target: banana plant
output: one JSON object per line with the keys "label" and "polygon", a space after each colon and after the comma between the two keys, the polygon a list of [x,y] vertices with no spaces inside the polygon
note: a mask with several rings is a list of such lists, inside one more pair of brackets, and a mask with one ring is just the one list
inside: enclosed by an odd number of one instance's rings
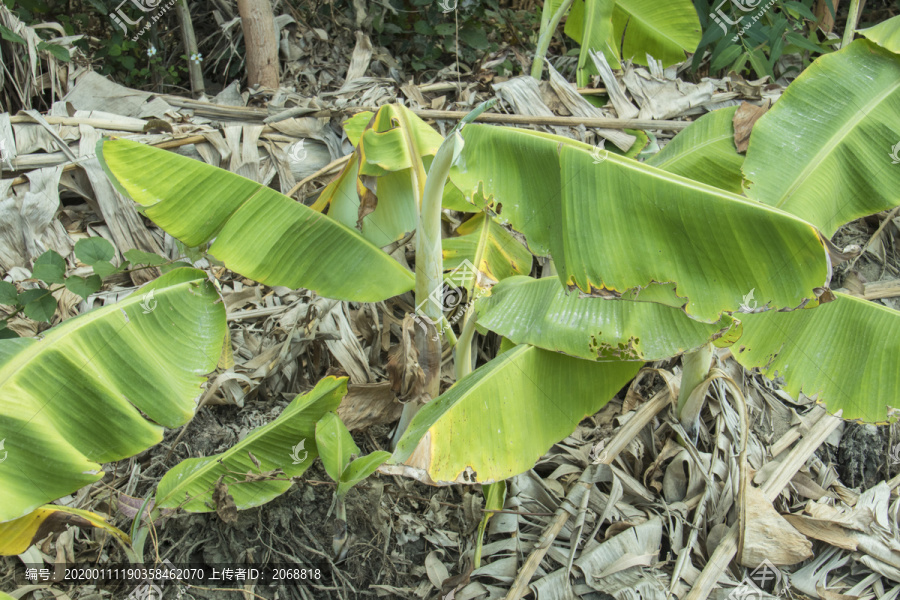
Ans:
{"label": "banana plant", "polygon": [[161,441],[164,427],[173,428],[183,425],[192,417],[205,375],[215,369],[226,339],[225,311],[215,287],[202,271],[182,267],[169,272],[118,302],[65,321],[41,337],[0,340],[0,430],[4,448],[0,463],[0,524],[22,518],[34,523],[40,506],[103,478],[102,464],[130,457]]}
{"label": "banana plant", "polygon": [[[684,354],[692,373],[685,373],[680,415],[689,428],[697,421],[684,401],[708,369],[709,345],[728,346],[742,364],[784,377],[789,391],[802,390],[851,418],[884,421],[897,372],[896,312],[829,291],[832,265],[828,237],[840,223],[898,204],[900,170],[889,168],[891,139],[900,137],[896,122],[900,68],[895,55],[863,39],[841,51],[818,59],[755,126],[745,159],[730,145],[730,113],[712,114],[683,131],[651,165],[600,151],[565,137],[472,123],[451,132],[431,159],[417,210],[416,302],[440,291],[442,271],[440,228],[442,203],[451,194],[479,219],[463,235],[479,234],[478,277],[502,270],[484,256],[513,256],[512,240],[480,244],[501,227],[517,244],[522,235],[532,255],[552,258],[554,277],[534,281],[513,268],[476,303],[459,336],[456,384],[424,405],[404,429],[391,459],[379,470],[411,476],[429,483],[491,483],[522,472],[584,417],[602,407],[634,376],[644,362]],[[110,172],[150,215],[172,215],[160,224],[182,238],[209,240],[192,232],[207,220],[204,207],[226,181],[231,189],[244,185],[238,177],[172,154],[121,141],[109,141],[101,149]],[[411,274],[383,282],[343,257],[343,248],[307,246],[280,231],[268,246],[279,249],[277,263],[295,265],[266,280],[274,285],[302,285],[330,295],[318,277],[322,263],[346,267],[359,293],[341,297],[364,302],[412,288]],[[182,202],[147,169],[131,172],[119,156],[173,173],[203,171],[204,185],[194,188],[201,201]],[[346,248],[365,247],[380,272],[396,274],[391,258],[367,242],[358,228],[336,223],[329,213],[314,225],[339,231]],[[476,329],[495,331],[505,338],[501,354],[475,369],[465,350]],[[259,278],[269,272],[247,269],[235,237],[226,254],[220,233],[209,252],[246,276]],[[861,365],[862,355],[840,346],[851,341],[879,351],[879,360]],[[261,232],[269,223],[256,223],[253,213],[234,205],[244,227]],[[854,379],[862,366],[872,384],[847,390],[834,383]],[[257,244],[249,247],[258,265],[273,264]],[[808,333],[816,329],[834,332],[828,340]],[[840,77],[855,70],[862,74],[847,84]],[[841,162],[847,156],[865,156],[870,162]],[[850,98],[867,112],[843,108]],[[439,309],[426,315],[433,324],[442,317]],[[835,369],[838,377],[822,374],[822,364]],[[722,157],[721,169],[709,170],[707,164]],[[300,246],[309,252],[297,257],[289,251]],[[819,205],[805,199],[818,191]],[[472,240],[454,243],[472,247]]]}
{"label": "banana plant", "polygon": [[577,70],[578,86],[588,85],[590,76],[599,74],[589,56],[589,50],[603,53],[612,68],[620,69],[622,59],[632,59],[635,63],[647,65],[647,54],[667,66],[684,61],[686,52],[694,52],[701,39],[701,27],[698,15],[691,0],[673,0],[669,2],[660,2],[653,0],[566,0],[549,0],[544,3],[537,51],[532,66],[532,76],[539,79],[550,40],[563,17],[568,13],[564,32],[581,45]]}

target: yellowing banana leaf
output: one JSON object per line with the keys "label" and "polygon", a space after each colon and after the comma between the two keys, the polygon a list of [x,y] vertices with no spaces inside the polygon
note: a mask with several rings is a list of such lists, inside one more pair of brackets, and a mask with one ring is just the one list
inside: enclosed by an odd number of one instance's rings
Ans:
{"label": "yellowing banana leaf", "polygon": [[734,143],[733,120],[737,107],[728,107],[707,113],[679,133],[658,153],[646,160],[645,164],[737,194],[741,194],[743,176],[741,169],[745,157],[738,153]]}
{"label": "yellowing banana leaf", "polygon": [[523,233],[533,254],[551,254],[562,282],[593,294],[682,306],[689,316],[708,323],[718,322],[723,312],[739,310],[744,296],[753,291],[760,304],[778,308],[794,308],[817,298],[814,289],[826,286],[830,276],[825,247],[813,226],[784,211],[603,151],[599,164],[587,145],[554,135],[473,124],[462,130],[466,144],[450,178],[470,199],[481,189],[501,218]]}
{"label": "yellowing banana leaf", "polygon": [[[301,476],[318,455],[315,440],[315,424],[322,416],[336,409],[346,392],[347,378],[325,377],[312,390],[295,398],[275,421],[254,430],[245,438],[226,451],[209,457],[187,459],[168,471],[157,486],[156,506],[160,508],[180,507],[190,512],[209,512],[217,509],[213,502],[213,493],[220,478],[238,510],[265,504],[288,490],[291,485],[290,477]],[[259,463],[259,467],[255,463],[251,454]],[[273,473],[277,468],[282,473]]]}
{"label": "yellowing banana leaf", "polygon": [[785,381],[784,389],[795,397],[800,390],[810,396],[818,394],[818,399],[832,412],[842,409],[844,418],[883,423],[887,418],[888,406],[899,406],[897,391],[900,387],[900,312],[862,299],[836,293],[835,300],[814,308],[787,312],[766,312],[741,315],[744,334],[732,348],[735,358],[746,368],[759,367],[770,379],[780,375]]}
{"label": "yellowing banana leaf", "polygon": [[[493,281],[497,282],[512,276],[530,273],[532,266],[532,255],[516,238],[501,225],[492,219],[488,224],[488,230],[482,238],[485,217],[484,213],[480,213],[459,226],[456,231],[461,236],[442,239],[444,271],[460,268],[467,261]],[[481,240],[485,242],[479,265],[474,265]]]}
{"label": "yellowing banana leaf", "polygon": [[393,466],[383,470],[410,475],[430,484],[473,483],[490,483],[503,480],[529,469],[552,445],[571,433],[582,419],[600,409],[636,374],[642,362],[620,362],[600,363],[579,359],[521,344],[472,372],[420,410],[399,442],[392,458]]}
{"label": "yellowing banana leaf", "polygon": [[106,521],[104,517],[93,512],[57,505],[49,504],[39,508],[27,515],[11,521],[0,523],[0,556],[13,556],[23,553],[34,543],[45,537],[48,533],[65,530],[66,526],[91,527],[101,528],[110,533],[126,546],[132,543],[128,535]]}
{"label": "yellowing banana leaf", "polygon": [[577,292],[567,293],[557,278],[533,279],[529,277],[512,277],[493,287],[490,296],[477,301],[478,324],[520,344],[524,343],[590,360],[634,360],[649,361],[665,359],[701,346],[730,327],[735,321],[726,314],[718,324],[707,324],[691,319],[680,309],[654,303],[596,298],[579,298]]}
{"label": "yellowing banana leaf", "polygon": [[894,53],[900,53],[900,16],[895,16],[880,23],[872,27],[858,31],[861,35]]}
{"label": "yellowing banana leaf", "polygon": [[0,341],[0,429],[4,450],[0,455],[0,490],[4,490],[0,508],[0,523],[24,516],[36,508],[102,478],[101,464],[130,457],[163,440],[163,427],[175,428],[192,418],[206,373],[213,371],[222,352],[226,328],[224,304],[204,273],[194,269],[175,269],[121,301],[71,319],[48,331],[42,339],[22,338]]}
{"label": "yellowing banana leaf", "polygon": [[280,285],[292,288],[305,287],[331,298],[368,302],[383,300],[410,290],[414,284],[413,274],[355,231],[263,185],[199,161],[127,140],[111,140],[98,143],[97,154],[117,188],[145,207],[144,213],[166,231],[189,246],[198,246],[214,240],[209,252],[233,271],[268,285]]}
{"label": "yellowing banana leaf", "polygon": [[822,56],[802,72],[770,110],[758,120],[753,129],[743,170],[750,183],[747,192],[750,197],[794,214],[813,224],[829,237],[844,223],[900,204],[900,168],[893,162],[892,149],[900,138],[900,57],[866,40],[857,40],[843,50]]}
{"label": "yellowing banana leaf", "polygon": [[416,227],[419,200],[424,186],[426,170],[443,139],[439,134],[408,109],[400,105],[384,105],[360,130],[364,117],[356,116],[346,124],[348,137],[357,141],[357,147],[351,159],[339,176],[323,190],[314,208],[321,211],[327,206],[329,216],[349,227],[358,229],[366,239],[380,248],[400,239]]}
{"label": "yellowing banana leaf", "polygon": [[[701,26],[693,3],[689,0],[674,0],[666,2],[655,0],[575,0],[566,23],[565,33],[582,44],[582,55],[586,54],[587,47],[596,51],[603,51],[612,68],[619,69],[621,58],[630,59],[639,64],[647,65],[647,54],[667,66],[684,61],[687,52],[693,52],[701,40]],[[586,70],[578,72],[579,85],[586,83],[586,76],[597,74],[591,61],[585,61]],[[611,26],[606,23],[611,11]],[[554,1],[552,6],[558,6],[562,2]]]}

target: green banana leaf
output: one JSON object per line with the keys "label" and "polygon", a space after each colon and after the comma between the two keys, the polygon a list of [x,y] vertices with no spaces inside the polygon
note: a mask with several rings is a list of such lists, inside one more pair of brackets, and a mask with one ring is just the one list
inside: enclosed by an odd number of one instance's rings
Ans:
{"label": "green banana leaf", "polygon": [[618,362],[600,363],[579,359],[521,344],[472,372],[420,410],[399,442],[392,457],[396,472],[414,476],[425,482],[440,485],[455,483],[490,483],[503,480],[529,469],[552,445],[571,433],[582,419],[603,407],[641,368],[641,362]]}
{"label": "green banana leaf", "polygon": [[[276,420],[254,430],[245,438],[223,453],[201,458],[194,458],[183,461],[167,472],[158,485],[156,497],[156,508],[180,507],[190,512],[210,512],[216,510],[213,501],[213,493],[220,476],[237,509],[245,509],[265,504],[288,490],[292,484],[289,478],[301,475],[318,455],[315,439],[317,422],[325,414],[336,409],[346,392],[347,378],[329,377],[321,379],[313,390],[294,399]],[[259,467],[254,463],[251,454],[259,461]],[[272,474],[278,468],[284,474]],[[248,476],[265,474],[264,478]]]}
{"label": "green banana leaf", "polygon": [[816,299],[815,289],[826,286],[830,277],[826,250],[814,227],[787,212],[603,151],[606,159],[596,164],[588,145],[548,134],[474,124],[464,128],[465,148],[450,177],[471,203],[481,190],[501,219],[525,235],[530,250],[537,255],[551,254],[563,284],[593,294],[682,306],[689,316],[708,323],[718,322],[722,313],[739,310],[744,296],[755,289],[756,298],[773,308],[794,308]]}
{"label": "green banana leaf", "polygon": [[737,107],[729,107],[707,113],[675,136],[662,150],[645,161],[645,164],[737,194],[742,194],[743,175],[741,169],[745,157],[738,153],[734,143],[733,120]]}
{"label": "green banana leaf", "polygon": [[[575,0],[565,25],[565,33],[582,44],[582,56],[586,55],[588,48],[598,51],[603,51],[612,68],[617,69],[621,67],[620,58],[632,59],[637,64],[648,65],[647,54],[667,66],[684,61],[686,52],[694,52],[701,39],[701,25],[693,3],[689,0],[673,0],[666,2],[655,0]],[[579,86],[587,83],[587,76],[597,74],[592,61],[586,60],[583,65],[580,57],[578,79]],[[551,4],[552,11],[561,4],[561,0],[554,0]]]}
{"label": "green banana leaf", "polygon": [[900,16],[895,16],[880,23],[872,27],[857,31],[862,35],[873,42],[894,53],[900,53]]}
{"label": "green banana leaf", "polygon": [[22,338],[0,341],[0,432],[4,434],[5,459],[0,465],[0,489],[4,490],[0,510],[0,523],[21,517],[40,506],[102,478],[101,463],[116,461],[135,455],[163,440],[163,426],[173,428],[188,422],[193,415],[206,373],[213,371],[222,352],[226,333],[225,309],[215,288],[202,271],[176,268],[121,301],[71,319],[48,331],[42,339]]}
{"label": "green banana leaf", "polygon": [[743,335],[732,348],[736,360],[746,368],[757,367],[770,378],[781,376],[785,382],[784,389],[795,397],[801,390],[809,396],[818,395],[818,400],[826,405],[830,413],[842,409],[844,418],[876,422],[886,422],[889,406],[898,406],[897,391],[900,387],[900,312],[866,300],[836,293],[835,300],[813,308],[788,312],[771,311],[741,315]]}
{"label": "green banana leaf", "polygon": [[363,119],[358,115],[348,122],[348,138],[357,139],[357,147],[351,159],[338,177],[323,190],[313,208],[321,211],[328,207],[328,215],[349,227],[359,229],[364,237],[380,248],[402,238],[405,234],[415,229],[418,215],[417,199],[421,197],[425,171],[418,172],[417,165],[426,170],[443,140],[438,133],[408,109],[400,105],[386,105],[381,107],[360,132],[359,127]]}
{"label": "green banana leaf", "polygon": [[590,360],[636,360],[647,361],[662,360],[699,347],[728,330],[735,323],[731,316],[725,314],[719,324],[706,324],[689,318],[681,309],[653,303],[595,298],[580,298],[576,292],[567,293],[557,278],[534,279],[520,276],[506,279],[491,289],[491,295],[477,301],[478,325],[493,331],[518,344],[524,343]]}
{"label": "green banana leaf", "polygon": [[[461,236],[442,239],[444,271],[459,269],[468,262],[493,281],[497,282],[512,276],[530,273],[532,266],[532,255],[514,236],[501,225],[492,219],[488,225],[486,236],[482,238],[485,217],[484,213],[480,213],[459,226],[456,231]],[[480,264],[473,265],[483,238],[484,244]]]}
{"label": "green banana leaf", "polygon": [[793,82],[770,110],[758,120],[753,129],[743,169],[749,182],[748,196],[796,215],[812,224],[830,238],[841,225],[859,218],[900,204],[900,169],[892,161],[892,148],[900,139],[900,57],[866,40],[858,40],[840,51],[820,57]]}
{"label": "green banana leaf", "polygon": [[214,240],[209,252],[235,272],[268,285],[309,288],[324,296],[342,300],[370,302],[379,301],[411,290],[415,284],[413,274],[395,260],[351,229],[263,185],[202,162],[127,140],[106,140],[98,143],[97,153],[104,168],[118,189],[145,207],[144,213],[166,231],[192,248]]}

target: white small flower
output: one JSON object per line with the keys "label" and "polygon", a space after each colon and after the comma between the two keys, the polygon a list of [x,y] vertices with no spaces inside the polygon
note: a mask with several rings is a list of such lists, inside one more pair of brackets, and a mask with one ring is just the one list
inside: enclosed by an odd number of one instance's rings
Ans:
{"label": "white small flower", "polygon": [[151,45],[147,50],[147,55],[148,57],[152,57],[156,55],[157,54],[157,50],[154,45]]}
{"label": "white small flower", "polygon": [[194,53],[190,55],[190,60],[198,64],[202,62],[203,58],[201,53]]}

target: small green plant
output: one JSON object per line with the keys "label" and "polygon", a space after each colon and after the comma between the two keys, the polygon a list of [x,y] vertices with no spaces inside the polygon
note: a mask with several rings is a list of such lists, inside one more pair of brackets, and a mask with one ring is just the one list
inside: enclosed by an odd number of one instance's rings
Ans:
{"label": "small green plant", "polygon": [[[693,0],[703,28],[703,35],[693,57],[692,66],[695,72],[708,57],[710,72],[717,73],[737,72],[760,77],[767,75],[773,80],[784,75],[795,74],[807,67],[817,55],[830,52],[839,40],[820,40],[817,31],[817,18],[813,12],[816,0],[783,1],[763,2],[759,0]],[[797,55],[801,64],[778,67],[779,60],[786,55]],[[826,0],[827,8],[834,15],[833,0]]]}
{"label": "small green plant", "polygon": [[360,451],[346,427],[335,412],[328,412],[316,424],[315,430],[316,446],[327,473],[337,484],[333,504],[336,514],[333,541],[333,549],[336,556],[342,558],[348,549],[347,544],[349,540],[344,500],[352,487],[369,476],[382,464],[390,458],[391,454],[385,451],[378,451],[359,457]]}
{"label": "small green plant", "polygon": [[36,321],[49,323],[57,309],[57,301],[53,293],[64,288],[84,298],[100,290],[104,279],[114,275],[158,266],[163,273],[179,267],[190,267],[189,263],[179,260],[173,261],[156,254],[133,249],[123,252],[125,258],[118,267],[111,262],[116,252],[111,243],[99,237],[78,240],[75,246],[75,256],[83,263],[93,268],[94,274],[86,276],[66,275],[67,266],[64,258],[54,250],[47,250],[34,261],[32,277],[46,286],[19,291],[13,282],[0,281],[0,305],[7,305],[13,308],[0,322],[0,339],[17,336],[7,326],[9,320],[21,313]]}

